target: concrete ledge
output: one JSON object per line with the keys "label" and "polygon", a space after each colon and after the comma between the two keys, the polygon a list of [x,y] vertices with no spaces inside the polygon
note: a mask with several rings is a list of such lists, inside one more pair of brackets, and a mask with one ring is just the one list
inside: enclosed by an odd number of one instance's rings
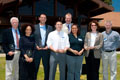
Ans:
{"label": "concrete ledge", "polygon": [[5,53],[1,53],[0,56],[1,57],[5,57],[6,56]]}

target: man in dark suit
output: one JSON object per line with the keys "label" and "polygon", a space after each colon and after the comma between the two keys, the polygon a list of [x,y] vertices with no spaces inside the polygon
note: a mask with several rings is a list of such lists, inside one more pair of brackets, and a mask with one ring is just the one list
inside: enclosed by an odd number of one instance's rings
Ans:
{"label": "man in dark suit", "polygon": [[12,17],[10,20],[10,21],[12,28],[6,30],[3,34],[3,39],[2,37],[3,41],[3,49],[6,54],[6,80],[18,80],[19,78],[18,74],[19,72],[19,64],[18,66],[19,62],[19,57],[20,53],[19,48],[19,44],[20,32],[18,28],[19,22],[18,18],[16,17]]}
{"label": "man in dark suit", "polygon": [[44,69],[44,73],[45,77],[44,75],[44,80],[48,80],[49,78],[49,56],[50,56],[48,48],[46,44],[46,42],[48,35],[52,30],[52,27],[48,25],[45,24],[47,19],[47,16],[45,14],[41,14],[39,17],[39,19],[40,23],[35,25],[35,33],[34,33],[36,45],[36,50],[34,58],[35,57],[34,59],[35,65],[36,70],[35,68],[35,80],[37,80],[37,75],[39,68],[41,58],[42,60],[42,61]]}

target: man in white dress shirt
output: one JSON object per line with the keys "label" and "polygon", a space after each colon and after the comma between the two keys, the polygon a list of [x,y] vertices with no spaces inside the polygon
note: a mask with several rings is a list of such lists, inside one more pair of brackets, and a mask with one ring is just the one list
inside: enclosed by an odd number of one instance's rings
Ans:
{"label": "man in white dress shirt", "polygon": [[63,31],[68,34],[71,32],[71,27],[73,23],[71,23],[72,21],[72,14],[71,13],[67,13],[65,16],[65,23],[63,24],[62,31]]}
{"label": "man in white dress shirt", "polygon": [[56,28],[56,30],[50,33],[49,33],[47,41],[47,45],[51,51],[50,58],[50,69],[49,80],[55,80],[55,76],[57,65],[58,64],[59,64],[60,76],[60,80],[65,80],[65,68],[66,62],[65,64],[66,60],[65,62],[66,58],[65,60],[65,54],[68,48],[70,47],[68,35],[64,32],[62,30],[62,22],[61,21],[57,21],[55,26]]}

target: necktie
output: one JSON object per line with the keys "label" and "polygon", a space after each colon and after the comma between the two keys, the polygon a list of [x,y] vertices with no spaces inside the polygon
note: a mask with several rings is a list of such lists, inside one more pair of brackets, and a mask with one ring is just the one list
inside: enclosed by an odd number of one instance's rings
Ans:
{"label": "necktie", "polygon": [[68,31],[70,34],[70,30],[69,23],[67,27],[68,27]]}
{"label": "necktie", "polygon": [[16,34],[16,40],[17,48],[19,48],[19,40],[17,30],[15,30]]}

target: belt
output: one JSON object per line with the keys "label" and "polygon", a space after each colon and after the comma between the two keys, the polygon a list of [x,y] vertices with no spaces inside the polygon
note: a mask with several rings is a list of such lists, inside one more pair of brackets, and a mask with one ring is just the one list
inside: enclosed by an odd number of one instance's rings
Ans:
{"label": "belt", "polygon": [[103,50],[106,52],[112,52],[116,50],[114,50]]}
{"label": "belt", "polygon": [[15,49],[15,51],[20,51],[20,49]]}

